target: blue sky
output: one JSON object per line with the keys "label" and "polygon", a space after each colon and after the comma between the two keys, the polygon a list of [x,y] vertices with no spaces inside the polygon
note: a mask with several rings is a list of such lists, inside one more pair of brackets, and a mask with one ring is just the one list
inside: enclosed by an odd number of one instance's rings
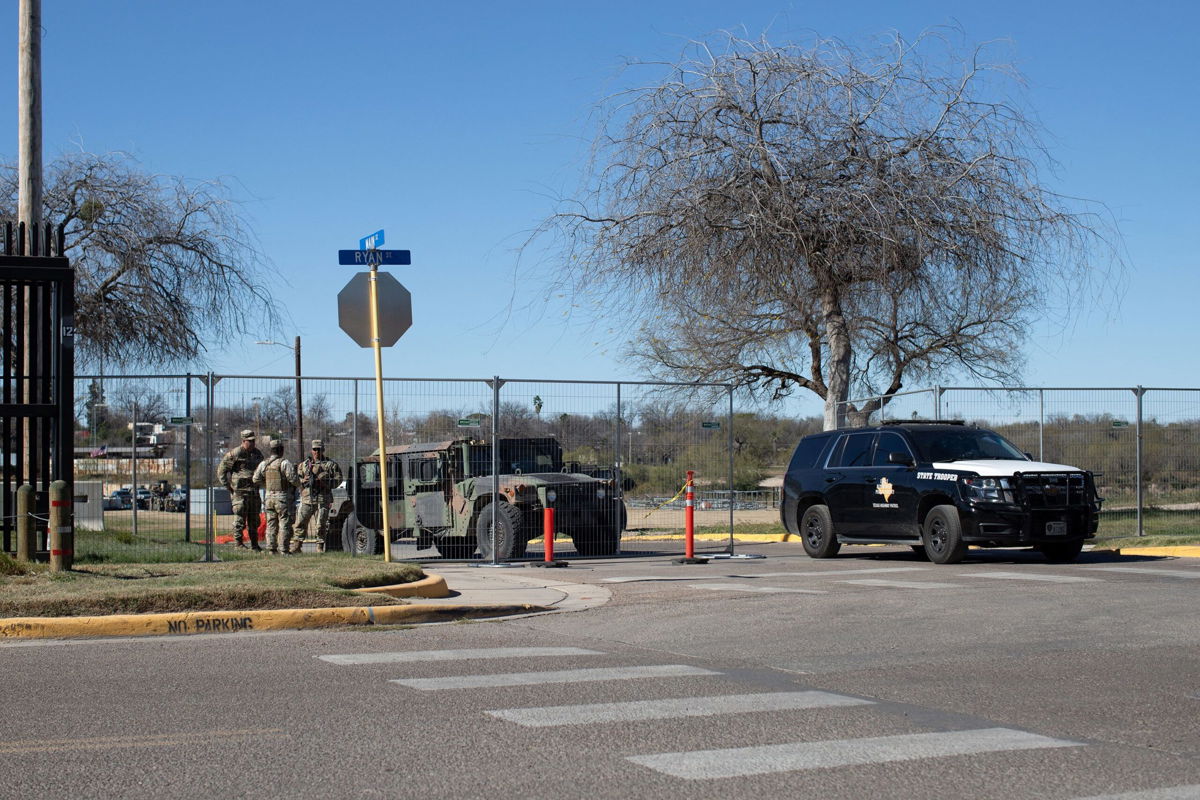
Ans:
{"label": "blue sky", "polygon": [[[44,160],[70,148],[131,151],[149,171],[230,182],[280,278],[273,291],[289,320],[276,339],[302,335],[306,375],[371,375],[374,361],[337,327],[336,295],[354,269],[337,265],[336,251],[383,227],[388,247],[411,249],[414,265],[391,270],[413,295],[414,326],[384,357],[385,375],[425,377],[503,376],[601,380],[641,377],[619,358],[620,335],[563,321],[568,308],[559,298],[532,315],[525,307],[542,289],[516,281],[516,247],[579,181],[591,107],[605,94],[624,58],[674,59],[688,39],[735,27],[779,43],[818,34],[857,42],[894,29],[909,38],[934,25],[958,24],[967,42],[1006,38],[1061,168],[1048,178],[1055,190],[1108,204],[1124,234],[1130,268],[1122,295],[1091,306],[1067,331],[1050,325],[1034,330],[1027,346],[1027,386],[1196,386],[1200,285],[1196,238],[1200,180],[1195,33],[1200,16],[1195,3],[1017,2],[787,2],[783,0],[576,3],[548,2],[224,2],[43,0]],[[211,354],[207,364],[220,372],[288,374],[293,362],[285,349],[253,345],[253,334],[237,347]],[[1,156],[16,157],[16,69],[0,109]],[[16,24],[0,47],[0,59],[16,67]]]}

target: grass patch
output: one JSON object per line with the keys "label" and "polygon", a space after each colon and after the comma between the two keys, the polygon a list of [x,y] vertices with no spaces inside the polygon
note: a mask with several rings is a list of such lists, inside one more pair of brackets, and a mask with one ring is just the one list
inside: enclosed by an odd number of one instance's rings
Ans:
{"label": "grass patch", "polygon": [[418,565],[403,563],[382,568],[377,560],[340,554],[306,554],[286,557],[254,557],[217,563],[137,564],[105,564],[81,565],[66,573],[52,573],[44,568],[0,578],[0,617],[29,616],[82,616],[99,614],[239,610],[402,604],[402,599],[351,592],[350,588],[411,582],[426,577]]}
{"label": "grass patch", "polygon": [[1200,545],[1200,511],[1174,511],[1150,508],[1143,511],[1142,520],[1143,536],[1137,536],[1137,514],[1135,510],[1125,510],[1101,513],[1098,537],[1093,541],[1099,547],[1139,547]]}

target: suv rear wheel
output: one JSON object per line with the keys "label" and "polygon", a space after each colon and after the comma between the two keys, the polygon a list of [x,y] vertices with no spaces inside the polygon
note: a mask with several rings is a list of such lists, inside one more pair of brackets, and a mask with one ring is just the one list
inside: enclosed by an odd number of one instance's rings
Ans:
{"label": "suv rear wheel", "polygon": [[800,530],[804,550],[812,558],[827,558],[835,556],[840,551],[840,545],[834,533],[830,512],[826,505],[814,505],[806,509],[801,519]]}
{"label": "suv rear wheel", "polygon": [[961,523],[957,508],[952,505],[944,504],[933,507],[926,517],[923,527],[924,548],[931,562],[939,564],[952,564],[961,562],[967,552],[967,545],[962,538]]}

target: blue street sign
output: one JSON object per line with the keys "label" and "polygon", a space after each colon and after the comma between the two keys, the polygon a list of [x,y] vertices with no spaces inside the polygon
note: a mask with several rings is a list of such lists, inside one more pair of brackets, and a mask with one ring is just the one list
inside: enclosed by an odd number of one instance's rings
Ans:
{"label": "blue street sign", "polygon": [[384,230],[381,229],[367,237],[360,239],[360,250],[371,250],[380,248],[384,243]]}
{"label": "blue street sign", "polygon": [[411,252],[407,250],[339,250],[339,265],[354,265],[358,266],[383,265],[411,265]]}

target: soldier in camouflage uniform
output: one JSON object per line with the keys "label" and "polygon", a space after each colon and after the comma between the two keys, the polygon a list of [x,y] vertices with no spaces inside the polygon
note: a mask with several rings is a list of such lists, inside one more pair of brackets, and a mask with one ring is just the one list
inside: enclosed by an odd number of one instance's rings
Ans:
{"label": "soldier in camouflage uniform", "polygon": [[301,539],[307,534],[308,525],[315,512],[318,522],[317,538],[322,542],[326,541],[329,514],[333,501],[332,490],[342,483],[343,477],[340,466],[335,461],[325,458],[323,442],[319,439],[313,439],[311,455],[300,464],[298,471],[301,488],[301,503],[296,525],[296,538],[293,545],[293,552],[299,551]]}
{"label": "soldier in camouflage uniform", "polygon": [[[273,438],[269,444],[269,455],[256,469],[253,478],[254,485],[266,487],[265,509],[267,549],[270,554],[288,553],[292,543],[296,493],[299,483],[296,469],[283,455],[283,442]],[[280,539],[280,523],[283,527],[281,544]]]}
{"label": "soldier in camouflage uniform", "polygon": [[[233,534],[236,547],[249,547],[256,551],[263,549],[258,545],[257,533],[261,506],[259,493],[254,484],[253,475],[264,457],[255,444],[255,433],[251,430],[242,430],[242,445],[228,452],[222,459],[218,471],[218,481],[229,489],[234,513]],[[249,546],[244,538],[248,531]]]}

